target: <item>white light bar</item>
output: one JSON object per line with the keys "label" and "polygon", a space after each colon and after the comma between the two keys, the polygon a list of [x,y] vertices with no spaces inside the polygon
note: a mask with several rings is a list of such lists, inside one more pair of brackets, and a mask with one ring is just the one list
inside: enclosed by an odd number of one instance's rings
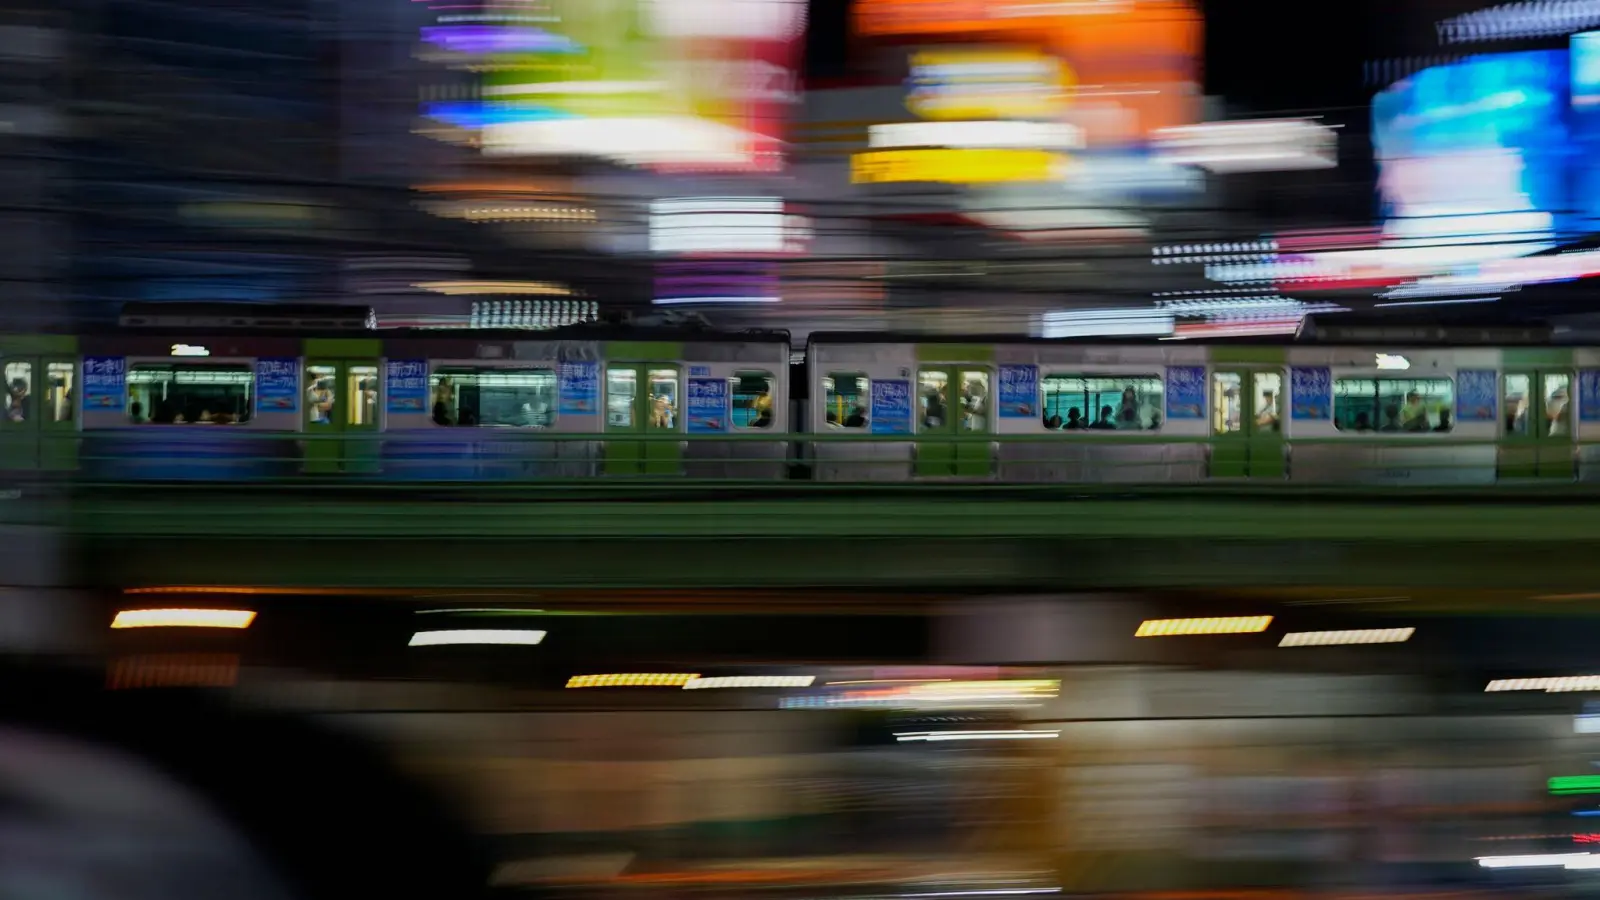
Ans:
{"label": "white light bar", "polygon": [[940,742],[961,741],[1051,739],[1059,737],[1059,730],[1034,730],[1018,729],[1014,730],[969,730],[897,733],[896,737],[898,742]]}
{"label": "white light bar", "polygon": [[[752,162],[752,136],[740,129],[689,117],[567,119],[492,124],[482,128],[483,153],[498,156],[567,156],[608,158],[630,165],[715,164],[742,165]],[[649,140],[641,142],[640,135],[648,135]]]}
{"label": "white light bar", "polygon": [[1600,691],[1600,675],[1580,675],[1576,676],[1565,676],[1494,680],[1488,683],[1484,692],[1541,691],[1548,693],[1587,692]]}
{"label": "white light bar", "polygon": [[1332,129],[1307,119],[1276,119],[1204,123],[1196,125],[1159,129],[1153,137],[1156,158],[1171,164],[1192,165],[1220,173],[1322,169],[1336,167],[1336,136]]}
{"label": "white light bar", "polygon": [[1531,868],[1558,868],[1567,867],[1569,863],[1580,862],[1590,857],[1589,853],[1553,853],[1549,854],[1534,854],[1499,856],[1478,857],[1477,861],[1480,867],[1492,869]]}
{"label": "white light bar", "polygon": [[1082,129],[1070,124],[1017,121],[944,121],[879,124],[871,126],[868,133],[868,147],[875,149],[922,147],[1005,149],[1077,150],[1083,148],[1085,141]]}
{"label": "white light bar", "polygon": [[542,642],[548,632],[539,630],[484,629],[463,629],[457,630],[422,631],[414,633],[408,646],[489,645],[536,645]]}
{"label": "white light bar", "polygon": [[1114,309],[1061,310],[1042,313],[1038,321],[1037,332],[1039,337],[1054,338],[1100,336],[1165,336],[1173,333],[1175,322],[1173,314],[1169,311],[1145,308]]}
{"label": "white light bar", "polygon": [[737,676],[695,677],[684,684],[684,690],[706,689],[810,687],[815,681],[816,675],[794,675],[792,676]]}
{"label": "white light bar", "polygon": [[1286,633],[1280,641],[1279,647],[1333,646],[1338,645],[1401,643],[1408,641],[1414,633],[1415,627]]}
{"label": "white light bar", "polygon": [[248,628],[256,616],[254,611],[246,610],[179,608],[124,610],[117,613],[111,625],[112,629],[123,629],[157,627],[185,627],[243,629]]}

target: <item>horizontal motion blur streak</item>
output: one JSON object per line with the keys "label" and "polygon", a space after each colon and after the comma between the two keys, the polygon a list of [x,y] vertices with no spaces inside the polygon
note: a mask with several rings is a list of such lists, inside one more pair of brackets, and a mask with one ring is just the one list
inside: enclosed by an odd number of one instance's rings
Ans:
{"label": "horizontal motion blur streak", "polygon": [[256,616],[254,611],[242,610],[177,608],[164,609],[123,610],[117,613],[111,625],[112,629],[122,629],[160,627],[181,627],[243,629],[248,628]]}
{"label": "horizontal motion blur streak", "polygon": [[408,646],[483,645],[536,645],[542,642],[548,632],[539,630],[489,629],[465,629],[459,630],[425,631],[414,633]]}
{"label": "horizontal motion blur streak", "polygon": [[1140,638],[1155,637],[1258,633],[1266,630],[1274,618],[1268,614],[1263,616],[1222,617],[1147,620],[1141,623],[1135,635]]}

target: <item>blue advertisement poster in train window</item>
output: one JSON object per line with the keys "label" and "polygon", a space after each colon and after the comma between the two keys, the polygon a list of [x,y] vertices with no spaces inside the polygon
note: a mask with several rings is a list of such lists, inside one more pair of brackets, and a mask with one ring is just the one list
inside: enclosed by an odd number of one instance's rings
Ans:
{"label": "blue advertisement poster in train window", "polygon": [[594,416],[599,411],[599,363],[586,361],[560,362],[558,370],[559,398],[559,415]]}
{"label": "blue advertisement poster in train window", "polygon": [[720,378],[689,378],[687,385],[687,416],[686,425],[688,433],[695,434],[723,433],[729,430],[729,421],[731,414],[731,396],[728,380]]}
{"label": "blue advertisement poster in train window", "polygon": [[1001,365],[999,369],[999,414],[1000,418],[1017,419],[1036,418],[1039,414],[1039,371],[1036,365]]}
{"label": "blue advertisement poster in train window", "polygon": [[127,394],[125,357],[90,356],[83,360],[83,408],[87,411],[123,410]]}
{"label": "blue advertisement poster in train window", "polygon": [[1168,421],[1185,420],[1198,420],[1204,418],[1206,369],[1200,366],[1168,367],[1166,382],[1166,417]]}
{"label": "blue advertisement poster in train window", "polygon": [[401,415],[427,413],[430,409],[428,394],[428,368],[425,360],[388,360],[385,380],[387,412],[392,415]]}
{"label": "blue advertisement poster in train window", "polygon": [[296,358],[263,358],[256,361],[256,400],[255,405],[257,413],[297,413],[299,408],[299,364]]}
{"label": "blue advertisement poster in train window", "polygon": [[1581,421],[1600,421],[1600,370],[1594,369],[1580,370],[1578,378],[1579,386],[1579,417]]}
{"label": "blue advertisement poster in train window", "polygon": [[1331,370],[1326,367],[1305,368],[1296,367],[1291,370],[1291,419],[1302,421],[1325,421],[1331,419],[1332,394]]}
{"label": "blue advertisement poster in train window", "polygon": [[912,408],[910,382],[906,380],[875,380],[871,384],[870,432],[874,434],[907,434],[911,433]]}
{"label": "blue advertisement poster in train window", "polygon": [[1457,372],[1456,381],[1456,419],[1457,423],[1472,422],[1492,422],[1497,421],[1498,391],[1498,373],[1494,370],[1474,370],[1464,369]]}

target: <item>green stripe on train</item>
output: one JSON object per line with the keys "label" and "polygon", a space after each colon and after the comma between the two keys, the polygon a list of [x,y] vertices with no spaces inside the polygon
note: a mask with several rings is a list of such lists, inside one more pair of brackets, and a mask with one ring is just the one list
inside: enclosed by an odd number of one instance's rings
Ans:
{"label": "green stripe on train", "polygon": [[683,342],[661,341],[607,341],[602,344],[602,356],[609,361],[648,362],[675,363],[684,358],[684,346]]}
{"label": "green stripe on train", "polygon": [[1287,348],[1278,346],[1213,346],[1208,349],[1211,362],[1218,364],[1249,364],[1282,365],[1287,361]]}
{"label": "green stripe on train", "polygon": [[382,340],[365,338],[306,338],[304,344],[304,354],[309,357],[336,358],[376,358],[383,355]]}
{"label": "green stripe on train", "polygon": [[76,355],[78,351],[78,337],[67,335],[0,335],[0,355],[14,356],[31,355]]}
{"label": "green stripe on train", "polygon": [[991,363],[995,357],[995,346],[990,344],[923,343],[916,345],[916,359],[921,362],[968,363]]}

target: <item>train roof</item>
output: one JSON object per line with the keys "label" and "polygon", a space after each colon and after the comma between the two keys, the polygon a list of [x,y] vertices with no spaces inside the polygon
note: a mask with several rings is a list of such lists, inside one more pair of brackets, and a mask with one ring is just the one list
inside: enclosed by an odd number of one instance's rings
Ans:
{"label": "train roof", "polygon": [[1415,346],[1424,345],[1481,346],[1551,345],[1555,330],[1545,322],[1517,323],[1500,320],[1446,320],[1388,316],[1353,316],[1308,317],[1295,335],[1282,335],[1174,339],[1144,335],[1048,338],[1035,336],[982,334],[974,335],[923,334],[903,332],[813,332],[808,339],[811,344],[883,343],[888,344],[961,344],[1125,346],[1164,343],[1207,346],[1341,344]]}
{"label": "train roof", "polygon": [[506,341],[663,341],[729,343],[790,343],[790,333],[780,330],[718,330],[701,321],[689,320],[633,324],[605,322],[581,323],[540,330],[509,328],[377,328],[371,307],[324,304],[190,304],[133,303],[125,306],[116,325],[91,330],[96,334],[140,333],[207,334],[246,334],[301,337],[362,337],[378,339],[482,339]]}

